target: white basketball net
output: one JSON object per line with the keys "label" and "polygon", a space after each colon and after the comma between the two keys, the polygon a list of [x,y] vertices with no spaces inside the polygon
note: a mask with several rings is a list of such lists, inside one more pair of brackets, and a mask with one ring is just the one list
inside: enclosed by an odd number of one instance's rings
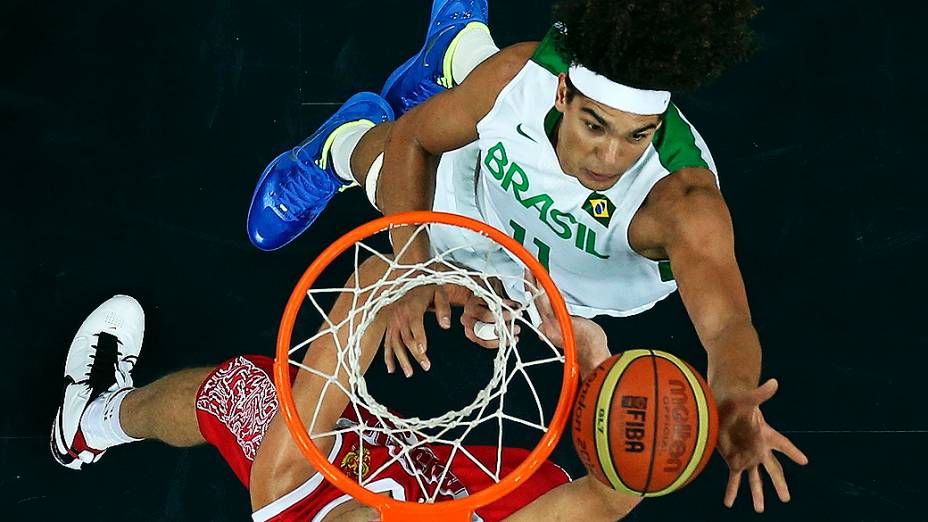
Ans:
{"label": "white basketball net", "polygon": [[[363,488],[378,480],[389,466],[397,462],[407,470],[417,469],[413,458],[418,450],[427,446],[446,445],[451,450],[437,479],[414,472],[425,502],[435,502],[440,494],[449,494],[443,488],[452,462],[456,457],[469,459],[494,482],[500,482],[504,428],[507,423],[516,423],[539,431],[539,435],[547,431],[544,409],[528,371],[532,367],[547,364],[564,364],[564,356],[528,317],[528,309],[544,290],[531,284],[521,275],[510,275],[462,268],[451,261],[458,251],[484,251],[490,242],[498,254],[501,248],[486,237],[474,235],[474,241],[438,253],[430,260],[412,265],[400,264],[362,240],[353,247],[354,285],[344,288],[312,288],[307,293],[307,300],[322,318],[323,326],[315,335],[293,346],[290,352],[290,363],[326,381],[312,418],[308,423],[308,432],[313,440],[353,433],[357,434],[360,442],[359,455],[364,455],[363,445],[374,438],[389,441],[392,459],[375,469],[366,469],[358,464],[356,480]],[[360,372],[360,339],[380,311],[417,286],[450,284],[463,286],[486,301],[494,317],[499,346],[495,356],[492,377],[469,405],[433,418],[400,417],[390,411],[369,393],[366,380]],[[362,411],[377,419],[376,425],[361,423],[343,423],[334,427],[316,427],[321,399],[334,387],[349,397],[349,406],[360,420]],[[337,366],[331,375],[293,360],[294,354],[325,335],[334,338],[338,354]],[[464,441],[473,430],[486,423],[496,423],[497,432],[495,464],[482,461],[467,449]],[[551,353],[525,361],[516,346],[513,329],[518,324],[534,331]],[[517,383],[528,387],[536,404],[531,418],[505,412],[506,393]],[[353,294],[352,306],[347,317],[337,322],[332,320],[316,297],[334,294]],[[362,286],[357,275],[359,264],[369,255],[377,256],[390,267],[373,285]],[[492,290],[494,277],[508,287],[508,283],[516,283],[526,289],[524,304],[511,308]],[[419,224],[410,240],[434,227],[447,225]],[[336,334],[347,326],[350,332],[345,343]],[[348,374],[348,388],[335,377],[340,374]],[[483,350],[462,338],[466,345],[462,349]],[[375,296],[363,301],[363,294]],[[408,243],[399,254],[402,259]],[[503,318],[506,311],[509,316],[508,322]]]}

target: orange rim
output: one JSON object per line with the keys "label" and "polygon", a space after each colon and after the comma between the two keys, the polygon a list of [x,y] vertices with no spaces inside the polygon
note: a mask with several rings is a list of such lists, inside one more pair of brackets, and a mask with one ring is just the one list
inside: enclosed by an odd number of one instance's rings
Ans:
{"label": "orange rim", "polygon": [[[548,457],[556,444],[567,422],[573,402],[578,376],[575,347],[570,317],[563,299],[550,277],[539,262],[515,240],[487,224],[459,215],[428,211],[416,211],[381,217],[358,227],[344,235],[323,251],[306,270],[296,285],[286,305],[277,337],[274,375],[280,408],[292,437],[305,457],[324,478],[347,494],[380,511],[382,521],[401,520],[427,520],[439,516],[459,513],[464,516],[502,497],[516,488],[531,476]],[[359,241],[395,226],[419,225],[429,223],[452,225],[482,233],[505,248],[529,268],[547,294],[562,330],[565,362],[559,401],[546,431],[536,446],[519,466],[492,486],[464,498],[432,504],[399,501],[368,491],[343,473],[320,452],[312,441],[293,401],[289,370],[289,356],[291,337],[297,314],[306,294],[322,271],[340,255]]]}

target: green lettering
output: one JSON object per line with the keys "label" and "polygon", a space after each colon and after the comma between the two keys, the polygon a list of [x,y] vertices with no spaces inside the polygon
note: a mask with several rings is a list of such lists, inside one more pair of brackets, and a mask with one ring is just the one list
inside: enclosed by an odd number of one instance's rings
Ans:
{"label": "green lettering", "polygon": [[584,250],[584,246],[586,238],[587,232],[587,227],[582,223],[578,223],[578,228],[575,243],[576,248],[580,250]]}
{"label": "green lettering", "polygon": [[[529,189],[529,181],[524,171],[517,163],[513,162],[506,173],[501,182],[501,186],[504,190],[508,190],[511,184],[516,201],[522,202],[521,194]],[[518,174],[518,181],[513,181],[515,174]]]}
{"label": "green lettering", "polygon": [[501,142],[489,149],[483,163],[496,180],[500,180],[504,177],[505,168],[508,163],[508,157],[505,149],[502,143]]}
{"label": "green lettering", "polygon": [[546,271],[550,272],[549,264],[550,254],[550,247],[546,243],[536,238],[532,240],[538,249],[538,259]]}
{"label": "green lettering", "polygon": [[553,203],[553,201],[549,195],[543,193],[519,202],[526,208],[530,208],[534,207],[539,213],[539,218],[543,223],[548,224],[547,215]]}
{"label": "green lettering", "polygon": [[524,246],[524,242],[526,233],[526,229],[514,220],[510,220],[510,225],[514,230],[513,237],[519,244]]}
{"label": "green lettering", "polygon": [[600,254],[595,250],[596,236],[596,232],[590,229],[586,239],[586,246],[585,251],[589,254],[593,255],[601,259],[608,259],[610,256]]}
{"label": "green lettering", "polygon": [[[550,271],[549,267],[550,257],[550,246],[535,237],[533,241],[538,250],[538,254],[537,258],[546,271]],[[527,230],[514,220],[510,220],[509,223],[513,230],[513,237],[519,244],[524,246],[526,231]]]}
{"label": "green lettering", "polygon": [[576,224],[577,222],[575,218],[571,214],[562,212],[556,209],[552,209],[550,215],[552,223],[558,225],[561,230],[559,231],[552,226],[552,230],[560,237],[563,239],[570,239],[572,232],[570,227],[558,218],[564,217],[572,224]]}

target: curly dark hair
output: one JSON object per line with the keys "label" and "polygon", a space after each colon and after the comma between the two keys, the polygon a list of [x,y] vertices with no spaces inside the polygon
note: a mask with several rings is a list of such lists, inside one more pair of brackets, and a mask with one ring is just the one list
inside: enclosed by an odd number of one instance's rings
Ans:
{"label": "curly dark hair", "polygon": [[643,89],[666,90],[677,93],[690,91],[716,78],[728,67],[746,60],[754,50],[753,33],[748,24],[759,11],[752,0],[572,0],[555,6],[554,15],[567,29],[559,44],[561,50],[570,60],[617,82]]}

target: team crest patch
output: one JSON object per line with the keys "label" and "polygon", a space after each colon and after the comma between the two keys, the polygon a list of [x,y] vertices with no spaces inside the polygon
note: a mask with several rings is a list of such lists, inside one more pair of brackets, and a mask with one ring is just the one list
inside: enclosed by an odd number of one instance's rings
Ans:
{"label": "team crest patch", "polygon": [[370,472],[370,464],[371,458],[369,449],[364,448],[358,449],[357,445],[353,445],[347,454],[345,455],[340,464],[341,469],[350,477],[357,479],[362,479]]}
{"label": "team crest patch", "polygon": [[605,227],[608,227],[616,208],[615,206],[605,195],[593,192],[587,199],[583,206],[583,208],[588,214]]}

